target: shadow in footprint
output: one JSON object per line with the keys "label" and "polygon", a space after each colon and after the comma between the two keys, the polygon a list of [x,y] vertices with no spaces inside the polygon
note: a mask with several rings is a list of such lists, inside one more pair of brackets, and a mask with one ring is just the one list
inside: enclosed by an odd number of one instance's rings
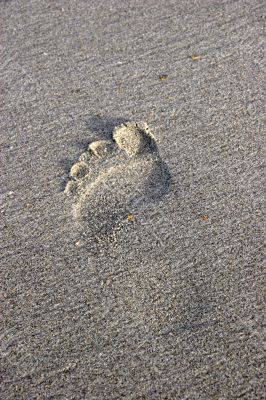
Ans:
{"label": "shadow in footprint", "polygon": [[122,118],[116,118],[105,116],[97,115],[93,115],[86,120],[86,125],[89,130],[90,131],[94,133],[95,132],[97,136],[97,140],[102,139],[112,139],[112,135],[114,130],[117,126],[119,126],[128,122],[128,119]]}
{"label": "shadow in footprint", "polygon": [[[105,116],[97,115],[93,115],[85,120],[85,125],[88,129],[88,133],[87,137],[82,140],[76,140],[74,139],[71,143],[74,147],[81,151],[85,151],[90,143],[96,140],[103,139],[107,140],[112,138],[112,134],[115,128],[115,127],[127,122],[126,118],[116,118]],[[59,163],[60,168],[68,175],[70,170],[73,164],[73,160],[67,159],[61,159]],[[61,189],[64,190],[66,184],[68,180],[68,176],[62,183]]]}
{"label": "shadow in footprint", "polygon": [[128,120],[124,118],[114,118],[106,116],[97,115],[93,115],[85,120],[85,125],[88,131],[87,137],[82,140],[78,140],[74,139],[72,143],[76,148],[83,151],[87,148],[88,144],[96,140],[100,140],[101,139],[105,140],[112,139],[112,134],[116,126],[126,123]]}
{"label": "shadow in footprint", "polygon": [[62,159],[60,160],[59,160],[58,164],[60,167],[60,171],[61,169],[64,173],[65,177],[60,184],[60,191],[64,191],[66,185],[69,179],[69,172],[73,164],[73,160],[67,159]]}

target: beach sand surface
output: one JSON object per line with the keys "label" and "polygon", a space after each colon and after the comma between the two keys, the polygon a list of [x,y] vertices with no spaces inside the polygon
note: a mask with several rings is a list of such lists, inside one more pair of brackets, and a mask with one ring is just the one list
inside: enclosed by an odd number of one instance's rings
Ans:
{"label": "beach sand surface", "polygon": [[[22,399],[153,400],[196,400],[263,399],[265,391],[263,317],[265,306],[265,221],[263,217],[265,197],[265,54],[265,2],[261,0],[143,1],[138,0],[44,1],[9,0],[0,2],[1,82],[0,160],[1,164],[0,220],[1,228],[0,268],[1,294],[1,334],[0,338],[1,370],[0,397],[4,400]],[[96,167],[89,163],[93,178],[76,201],[65,191],[71,169],[92,142],[101,140],[113,142],[114,128],[129,121],[146,122],[153,132],[159,156],[155,161],[140,158],[112,159],[108,165],[99,157]]]}

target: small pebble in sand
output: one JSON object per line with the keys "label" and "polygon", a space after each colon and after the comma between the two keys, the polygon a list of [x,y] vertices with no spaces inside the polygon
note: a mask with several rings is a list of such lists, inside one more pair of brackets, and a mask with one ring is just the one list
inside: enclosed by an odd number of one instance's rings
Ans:
{"label": "small pebble in sand", "polygon": [[71,92],[71,93],[76,94],[81,92],[81,89],[79,88],[74,88],[76,89],[72,89]]}
{"label": "small pebble in sand", "polygon": [[128,222],[134,222],[135,220],[135,216],[133,214],[129,214],[127,217]]}
{"label": "small pebble in sand", "polygon": [[159,79],[162,81],[164,81],[168,79],[168,75],[164,74],[160,75],[159,74]]}
{"label": "small pebble in sand", "polygon": [[193,54],[191,57],[192,61],[199,61],[200,60],[200,56],[198,55]]}

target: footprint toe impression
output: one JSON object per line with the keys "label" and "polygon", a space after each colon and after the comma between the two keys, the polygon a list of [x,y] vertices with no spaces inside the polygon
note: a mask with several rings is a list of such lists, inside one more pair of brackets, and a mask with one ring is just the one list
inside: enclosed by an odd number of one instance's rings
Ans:
{"label": "footprint toe impression", "polygon": [[68,182],[65,188],[65,193],[72,194],[74,194],[76,192],[78,185],[76,181],[72,180]]}
{"label": "footprint toe impression", "polygon": [[91,143],[88,147],[88,149],[92,151],[97,157],[101,158],[111,153],[113,145],[113,142],[105,140],[98,140],[100,141],[95,141]]}
{"label": "footprint toe impression", "polygon": [[70,176],[75,179],[78,179],[84,177],[88,171],[88,164],[83,161],[77,163],[72,166],[70,172]]}
{"label": "footprint toe impression", "polygon": [[93,142],[88,146],[88,150],[81,155],[78,163],[74,164],[70,171],[71,179],[66,186],[65,192],[73,195],[73,217],[89,235],[100,237],[111,234],[116,225],[127,218],[127,215],[137,208],[138,210],[147,203],[159,199],[166,191],[170,182],[168,169],[160,157],[153,134],[146,123],[129,122],[114,129],[113,141],[101,140]]}
{"label": "footprint toe impression", "polygon": [[143,123],[138,124],[134,123],[128,123],[119,127],[115,129],[113,137],[117,144],[120,149],[124,150],[129,157],[132,157],[138,154],[155,151],[156,147],[154,137],[149,128],[147,124]]}

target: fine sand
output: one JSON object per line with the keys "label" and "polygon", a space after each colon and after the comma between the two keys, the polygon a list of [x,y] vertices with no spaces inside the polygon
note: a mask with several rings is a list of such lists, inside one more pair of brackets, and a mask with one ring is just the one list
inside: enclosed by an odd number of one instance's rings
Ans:
{"label": "fine sand", "polygon": [[165,0],[126,0],[70,1],[11,0],[0,2],[1,156],[1,267],[0,398],[4,400],[62,399],[111,400],[199,400],[263,399],[265,391],[264,371],[265,249],[265,136],[265,2],[261,0]]}
{"label": "fine sand", "polygon": [[130,122],[116,127],[111,140],[100,140],[90,143],[87,150],[81,154],[79,161],[70,168],[70,179],[66,186],[65,193],[74,195],[73,217],[80,226],[80,234],[83,234],[83,239],[88,238],[90,247],[92,241],[97,242],[101,240],[105,241],[115,237],[115,231],[123,229],[126,223],[135,221],[135,212],[143,214],[147,206],[151,201],[156,202],[165,194],[170,185],[170,174],[165,163],[161,159],[156,144],[155,138],[147,124]]}

